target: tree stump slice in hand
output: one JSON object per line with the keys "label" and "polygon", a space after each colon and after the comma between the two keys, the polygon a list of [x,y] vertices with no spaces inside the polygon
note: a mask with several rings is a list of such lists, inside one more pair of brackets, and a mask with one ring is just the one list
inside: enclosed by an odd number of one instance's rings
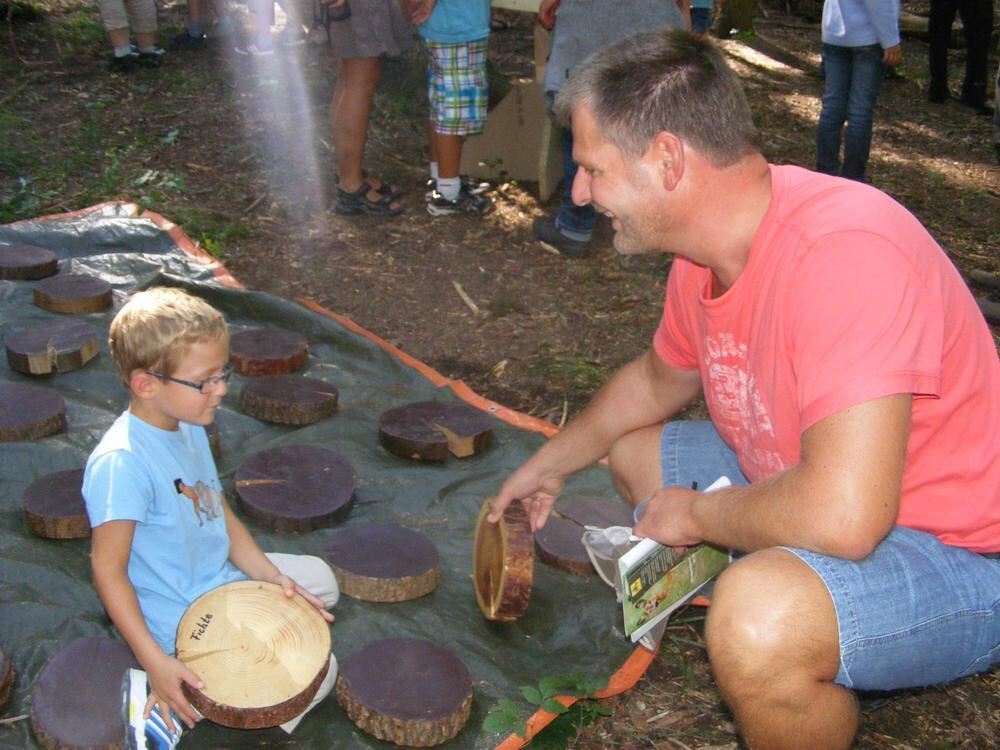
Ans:
{"label": "tree stump slice in hand", "polygon": [[112,304],[112,288],[110,283],[98,277],[87,274],[59,274],[39,282],[34,289],[34,302],[38,307],[55,313],[79,314],[97,312],[105,309]]}
{"label": "tree stump slice in hand", "polygon": [[619,500],[596,497],[573,496],[559,499],[545,526],[534,534],[535,551],[542,562],[570,574],[588,576],[596,573],[582,542],[585,526],[604,528],[611,526],[622,526],[629,527],[633,525],[632,508]]}
{"label": "tree stump slice in hand", "polygon": [[98,331],[85,322],[72,319],[56,319],[9,336],[5,343],[7,359],[11,369],[30,375],[49,375],[55,372],[68,372],[81,367],[99,354]]}
{"label": "tree stump slice in hand", "polygon": [[463,403],[436,401],[423,401],[409,404],[389,410],[382,414],[379,424],[379,436],[381,444],[392,453],[405,458],[428,461],[443,461],[450,455],[460,458],[476,455],[486,449],[492,442],[493,436],[491,420],[485,412]]}
{"label": "tree stump slice in hand", "polygon": [[473,575],[477,601],[482,612],[489,621],[510,622],[521,617],[527,608],[531,593],[533,573],[534,549],[528,516],[520,504],[512,502],[497,523],[490,523],[487,518],[493,499],[489,497],[482,507],[476,525],[473,552]]}
{"label": "tree stump slice in hand", "polygon": [[297,375],[275,375],[262,377],[249,381],[242,388],[240,402],[241,410],[248,415],[265,422],[299,426],[313,424],[336,413],[339,395],[337,388],[321,380]]}
{"label": "tree stump slice in hand", "polygon": [[91,536],[91,530],[83,496],[81,492],[84,470],[72,469],[44,475],[30,484],[23,494],[23,504],[26,522],[29,531],[37,536],[50,539],[81,539]]}
{"label": "tree stump slice in hand", "polygon": [[66,428],[65,403],[62,397],[53,391],[39,386],[16,384],[0,384],[0,442],[28,441],[44,437],[61,431]]}
{"label": "tree stump slice in hand", "polygon": [[203,690],[192,689],[185,683],[182,687],[191,704],[208,719],[228,727],[250,729],[277,726],[302,713],[314,697],[328,670],[331,639],[329,626],[317,610],[301,596],[287,597],[280,585],[258,581],[240,581],[221,586],[202,595],[189,606],[179,623],[176,644],[176,657],[199,676],[205,686]]}
{"label": "tree stump slice in hand", "polygon": [[325,555],[337,578],[341,592],[358,599],[379,602],[398,602],[418,598],[435,590],[440,578],[440,557],[434,544],[419,532],[394,524],[366,524],[337,531],[325,545]]}
{"label": "tree stump slice in hand", "polygon": [[254,329],[240,332],[232,336],[230,342],[230,360],[236,372],[248,376],[256,377],[272,375],[289,374],[299,369],[306,363],[308,355],[308,343],[304,336],[298,333],[281,329]]}
{"label": "tree stump slice in hand", "polygon": [[472,678],[462,661],[442,646],[420,639],[399,638],[376,641],[342,661],[336,685],[337,700],[349,718],[362,730],[378,738],[406,747],[427,747],[441,744],[455,737],[465,725],[470,714],[473,692]]}
{"label": "tree stump slice in hand", "polygon": [[302,532],[330,526],[349,509],[355,490],[355,477],[353,469],[346,460],[333,451],[321,447],[300,445],[280,447],[263,451],[252,456],[237,468],[234,478],[235,486],[241,509],[260,526],[279,532]]}
{"label": "tree stump slice in hand", "polygon": [[9,701],[16,681],[16,676],[12,660],[4,648],[0,645],[0,710],[1,712]]}
{"label": "tree stump slice in hand", "polygon": [[7,280],[32,280],[41,279],[55,274],[58,269],[58,258],[54,253],[44,248],[30,245],[15,245],[11,246],[0,246],[0,279]]}
{"label": "tree stump slice in hand", "polygon": [[125,729],[122,713],[122,681],[127,668],[141,668],[125,642],[101,637],[90,637],[73,641],[52,656],[36,677],[31,696],[31,725],[37,739],[46,750],[84,750],[125,748]]}

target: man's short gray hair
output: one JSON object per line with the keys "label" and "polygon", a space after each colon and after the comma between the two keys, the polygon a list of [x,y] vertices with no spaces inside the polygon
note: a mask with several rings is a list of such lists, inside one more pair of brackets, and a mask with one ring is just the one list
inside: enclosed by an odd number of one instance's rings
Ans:
{"label": "man's short gray hair", "polygon": [[741,83],[727,64],[719,48],[706,38],[682,31],[664,30],[634,35],[590,56],[572,75],[557,98],[555,112],[560,122],[568,127],[573,108],[581,104],[587,106],[605,139],[619,148],[627,159],[637,158],[646,152],[654,137],[661,131],[673,133],[691,145],[718,167],[728,166],[757,150],[757,134]]}

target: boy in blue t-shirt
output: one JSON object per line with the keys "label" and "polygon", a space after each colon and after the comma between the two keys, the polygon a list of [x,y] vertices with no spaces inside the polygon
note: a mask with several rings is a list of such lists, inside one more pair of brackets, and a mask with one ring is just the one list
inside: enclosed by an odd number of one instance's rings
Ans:
{"label": "boy in blue t-shirt", "polygon": [[[172,730],[171,712],[191,728],[201,717],[182,694],[182,682],[198,689],[204,687],[197,675],[173,656],[176,628],[187,607],[200,595],[223,584],[248,578],[280,584],[289,597],[300,593],[330,621],[326,608],[335,604],[340,594],[334,574],[323,560],[310,556],[264,554],[225,500],[205,432],[226,393],[230,374],[228,329],[221,314],[203,301],[177,289],[157,288],[135,294],[111,323],[109,345],[120,379],[130,392],[129,408],[117,418],[88,459],[82,488],[93,533],[91,558],[95,588],[112,621],[147,674],[151,692],[144,711],[147,718],[155,705]],[[330,692],[338,669],[331,653],[330,670],[310,708]],[[300,715],[282,727],[289,732],[299,723]]]}
{"label": "boy in blue t-shirt", "polygon": [[430,155],[430,178],[427,196],[427,211],[434,216],[462,214],[482,215],[492,209],[492,201],[482,194],[489,186],[459,175],[463,144],[466,136],[482,132],[486,122],[488,91],[486,67],[490,26],[490,0],[410,0],[406,5],[410,21],[415,24],[430,56],[428,90],[430,109],[428,128]]}

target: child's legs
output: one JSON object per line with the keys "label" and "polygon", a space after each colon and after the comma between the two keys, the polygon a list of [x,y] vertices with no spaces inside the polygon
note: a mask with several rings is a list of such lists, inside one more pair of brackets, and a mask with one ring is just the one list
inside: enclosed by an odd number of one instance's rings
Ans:
{"label": "child's legs", "polygon": [[272,561],[282,574],[286,575],[322,601],[327,608],[333,607],[339,601],[339,587],[335,576],[329,565],[320,558],[309,555],[301,555],[271,552],[266,555]]}
{"label": "child's legs", "polygon": [[120,47],[129,45],[129,24],[127,11],[123,0],[98,0],[98,6],[103,24],[108,34],[112,47]]}
{"label": "child's legs", "polygon": [[862,47],[852,48],[851,77],[847,105],[847,126],[844,137],[844,154],[842,174],[846,178],[859,180],[863,178],[870,151],[875,106],[885,77],[885,67],[882,61],[883,51],[880,45],[873,45]]}
{"label": "child's legs", "polygon": [[482,132],[485,125],[487,101],[487,82],[486,71],[487,39],[464,43],[440,43],[428,41],[427,47],[432,59],[429,68],[428,92],[430,107],[429,137],[432,160],[437,161],[439,176],[444,179],[458,177],[463,143],[466,135]]}
{"label": "child's legs", "polygon": [[131,28],[135,36],[138,47],[143,50],[148,50],[156,44],[157,26],[156,6],[154,0],[126,0],[129,20]]}
{"label": "child's legs", "polygon": [[825,89],[822,101],[822,108],[817,129],[817,171],[834,175],[840,175],[840,152],[842,128],[847,117],[848,97],[851,85],[852,66],[851,61],[851,50],[847,47],[823,44],[822,58],[825,72]]}
{"label": "child's legs", "polygon": [[336,153],[337,172],[340,178],[340,186],[347,191],[357,190],[363,181],[362,170],[364,148],[370,112],[375,91],[381,75],[381,58],[377,57],[341,58],[331,108],[331,121]]}
{"label": "child's legs", "polygon": [[302,713],[286,722],[279,727],[290,735],[309,711],[310,711],[331,693],[335,685],[338,672],[338,664],[335,655],[330,653],[329,665],[327,673],[310,703]]}

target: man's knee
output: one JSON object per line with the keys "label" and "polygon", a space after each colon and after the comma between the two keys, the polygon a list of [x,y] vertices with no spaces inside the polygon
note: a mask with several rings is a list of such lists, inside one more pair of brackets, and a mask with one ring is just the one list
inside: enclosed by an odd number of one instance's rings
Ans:
{"label": "man's knee", "polygon": [[660,462],[660,436],[662,428],[659,424],[628,433],[619,438],[610,449],[608,459],[613,481],[616,489],[624,499],[634,505],[640,502],[662,486],[662,472]]}

